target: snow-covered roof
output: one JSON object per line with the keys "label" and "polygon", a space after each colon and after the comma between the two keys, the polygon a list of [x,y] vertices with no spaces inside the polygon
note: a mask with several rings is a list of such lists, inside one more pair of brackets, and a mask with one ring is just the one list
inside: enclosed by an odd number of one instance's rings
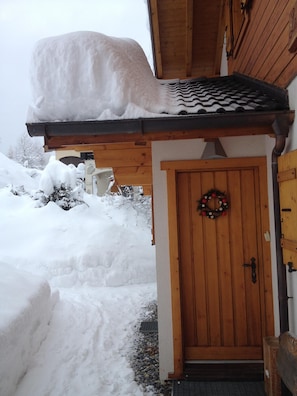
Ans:
{"label": "snow-covered roof", "polygon": [[60,121],[78,121],[149,117],[162,115],[197,114],[243,111],[277,110],[287,108],[283,99],[276,98],[269,92],[260,87],[256,88],[238,77],[232,76],[217,78],[165,81],[157,80],[153,75],[143,50],[134,40],[110,37],[96,32],[75,32],[59,36],[44,39],[38,42],[33,53],[31,70],[32,102],[29,109],[27,122]]}
{"label": "snow-covered roof", "polygon": [[59,36],[42,39],[36,45],[32,55],[30,78],[32,90],[32,101],[29,108],[27,122],[58,121],[78,121],[144,117],[152,113],[160,114],[166,101],[166,90],[158,80],[154,77],[144,52],[137,42],[131,39],[109,37],[100,33],[83,31],[71,33]]}
{"label": "snow-covered roof", "polygon": [[[215,128],[225,128],[242,126],[271,125],[273,121],[270,115],[289,110],[287,92],[283,90],[240,75],[211,78],[190,79],[182,81],[176,80],[157,80],[153,74],[143,51],[134,40],[110,37],[96,32],[75,32],[42,40],[38,42],[33,53],[31,70],[32,102],[29,107],[27,122],[28,133],[32,136],[55,136],[112,134],[119,133],[128,134],[160,131],[191,130]],[[290,114],[288,123],[294,115]]]}

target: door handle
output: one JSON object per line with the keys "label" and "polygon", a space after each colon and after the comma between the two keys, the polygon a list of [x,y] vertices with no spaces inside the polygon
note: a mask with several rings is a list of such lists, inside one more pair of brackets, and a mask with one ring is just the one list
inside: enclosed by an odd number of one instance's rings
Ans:
{"label": "door handle", "polygon": [[245,263],[244,262],[243,267],[251,267],[251,278],[253,283],[256,283],[257,279],[256,270],[256,260],[253,256],[250,260],[250,263]]}

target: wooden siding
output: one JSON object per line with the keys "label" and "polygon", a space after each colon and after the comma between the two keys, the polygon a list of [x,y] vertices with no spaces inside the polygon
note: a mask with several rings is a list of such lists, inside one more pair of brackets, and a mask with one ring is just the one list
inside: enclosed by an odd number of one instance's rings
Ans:
{"label": "wooden siding", "polygon": [[236,57],[229,57],[229,74],[235,71],[281,87],[285,89],[288,85],[297,74],[297,52],[293,53],[289,52],[288,46],[289,40],[289,15],[294,6],[295,0],[253,0],[250,12],[250,19],[249,24],[241,44],[240,48],[236,49]]}
{"label": "wooden siding", "polygon": [[148,141],[145,145],[136,145],[133,143],[105,144],[93,146],[94,157],[97,168],[103,168],[108,167],[113,168],[116,183],[120,185],[129,185],[146,186],[145,192],[151,191],[152,179],[151,145]]}
{"label": "wooden siding", "polygon": [[296,200],[297,182],[297,149],[279,157],[278,163],[279,169],[278,178],[280,193],[280,203],[281,225],[282,236],[281,243],[283,254],[283,263],[287,265],[290,261],[294,269],[297,269],[297,239],[296,234],[297,204]]}
{"label": "wooden siding", "polygon": [[150,0],[149,5],[151,16],[151,25],[154,51],[156,74],[157,78],[170,79],[176,78],[183,79],[189,77],[212,76],[219,75],[224,33],[223,0],[214,0],[206,2],[202,0]]}

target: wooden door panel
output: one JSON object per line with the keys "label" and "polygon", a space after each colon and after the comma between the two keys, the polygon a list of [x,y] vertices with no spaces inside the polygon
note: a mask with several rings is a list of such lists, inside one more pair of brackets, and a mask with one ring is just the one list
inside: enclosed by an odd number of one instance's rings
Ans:
{"label": "wooden door panel", "polygon": [[[201,225],[198,221],[192,221],[192,235],[193,257],[193,261],[192,265],[193,271],[193,277],[192,281],[195,288],[195,293],[193,297],[195,300],[194,307],[195,305],[195,317],[194,330],[195,328],[194,344],[200,343],[202,345],[207,345],[208,341],[207,322],[206,290],[206,284],[204,280],[206,276],[206,269],[205,265],[201,265],[199,268],[195,266],[195,261],[198,256],[203,264],[205,260],[203,249],[203,240],[204,239],[197,237],[203,233]],[[196,220],[194,214],[196,213],[198,204],[197,199],[197,194],[202,194],[201,187],[201,175],[198,173],[191,173],[193,174],[188,174],[190,178],[188,181],[191,187],[191,193],[190,197],[191,207],[191,218]],[[196,290],[200,291],[199,296]],[[197,338],[199,333],[199,339]]]}
{"label": "wooden door panel", "polygon": [[[185,293],[182,297],[182,308],[183,316],[185,317],[195,325],[191,326],[187,326],[184,330],[184,335],[192,345],[196,342],[195,320],[196,312],[196,304],[192,304],[192,297],[195,295],[194,284],[192,280],[195,276],[195,270],[192,265],[193,245],[191,238],[191,235],[184,233],[179,226],[180,244],[184,246],[184,255],[187,265],[185,265],[180,281],[183,289],[188,289],[188,293]],[[183,227],[188,230],[191,226],[190,220],[192,215],[192,209],[189,205],[191,190],[190,191],[189,175],[185,174],[180,179],[180,188],[184,190],[184,194],[180,198],[179,202],[180,210],[180,215],[183,219]]]}
{"label": "wooden door panel", "polygon": [[[232,205],[230,202],[230,211],[232,215],[228,216],[230,231],[230,255],[232,263],[244,263],[243,248],[243,228],[238,226],[238,224],[243,224],[241,206],[236,204],[236,203],[241,201],[241,176],[240,171],[230,171],[228,174],[230,182],[229,185],[229,196],[232,197]],[[248,337],[246,323],[239,319],[246,316],[246,295],[242,292],[246,286],[243,281],[245,269],[242,265],[235,265],[232,269],[232,284],[233,298],[237,303],[233,305],[234,319],[237,324],[236,328],[234,330],[234,340],[237,345],[246,345]]]}
{"label": "wooden door panel", "polygon": [[[197,210],[194,215],[197,218],[202,222],[202,235],[198,235],[197,238],[202,238],[205,258],[204,266],[205,270],[206,296],[207,303],[208,335],[208,345],[220,345],[220,337],[221,333],[220,322],[219,299],[220,301],[219,290],[218,265],[217,254],[216,226],[215,221],[204,222],[202,216],[199,216]],[[214,177],[211,171],[201,174],[202,184],[202,193],[208,191],[214,183],[213,179]],[[196,204],[197,206],[197,201],[200,197],[199,195],[196,199]],[[199,256],[197,259],[197,265],[199,262]]]}
{"label": "wooden door panel", "polygon": [[[217,267],[219,282],[219,295],[220,317],[220,344],[226,346],[232,346],[235,334],[233,325],[234,321],[234,313],[232,304],[233,296],[232,273],[231,262],[232,264],[229,243],[230,228],[228,216],[224,217],[221,217],[219,222],[214,221],[216,228],[217,250]],[[215,172],[214,184],[218,190],[227,192],[226,187],[229,183],[227,172]],[[221,293],[223,289],[225,293]]]}
{"label": "wooden door panel", "polygon": [[[244,263],[250,263],[251,257],[255,257],[257,266],[261,265],[257,242],[260,235],[257,234],[257,215],[259,215],[257,208],[259,205],[259,195],[256,194],[256,186],[259,182],[256,172],[256,169],[252,170],[241,170],[241,202],[242,217],[243,247],[243,253]],[[244,269],[245,281],[245,286],[247,334],[247,341],[248,345],[261,345],[262,342],[260,304],[259,273],[258,267],[257,270],[257,282],[254,284],[251,280],[251,269],[247,267]]]}
{"label": "wooden door panel", "polygon": [[[218,359],[222,356],[226,359],[234,359],[240,355],[242,359],[261,359],[262,351],[261,342],[262,338],[260,306],[259,280],[254,284],[251,279],[251,268],[243,268],[243,263],[248,263],[253,255],[258,262],[257,225],[256,219],[258,202],[255,184],[259,177],[252,168],[247,170],[229,171],[179,172],[177,180],[179,231],[179,248],[181,256],[181,293],[182,315],[185,355],[185,359],[208,359],[212,356],[216,355]],[[197,210],[197,202],[202,193],[214,188],[225,191],[232,197],[231,207],[227,216],[213,220],[200,216]]]}

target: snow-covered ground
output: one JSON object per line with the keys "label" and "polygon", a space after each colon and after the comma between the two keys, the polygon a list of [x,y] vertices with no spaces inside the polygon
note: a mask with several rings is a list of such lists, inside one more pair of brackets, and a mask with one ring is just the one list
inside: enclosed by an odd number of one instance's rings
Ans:
{"label": "snow-covered ground", "polygon": [[84,203],[66,211],[53,202],[41,207],[37,192],[41,185],[45,189],[49,187],[52,174],[50,169],[55,167],[54,177],[70,178],[63,166],[52,163],[42,172],[26,169],[11,161],[0,153],[0,225],[1,229],[0,248],[0,396],[78,396],[141,395],[146,394],[134,381],[129,361],[135,327],[145,306],[156,298],[155,269],[155,252],[151,242],[151,235],[148,205],[118,197],[106,196],[102,198],[85,194],[82,196]]}

